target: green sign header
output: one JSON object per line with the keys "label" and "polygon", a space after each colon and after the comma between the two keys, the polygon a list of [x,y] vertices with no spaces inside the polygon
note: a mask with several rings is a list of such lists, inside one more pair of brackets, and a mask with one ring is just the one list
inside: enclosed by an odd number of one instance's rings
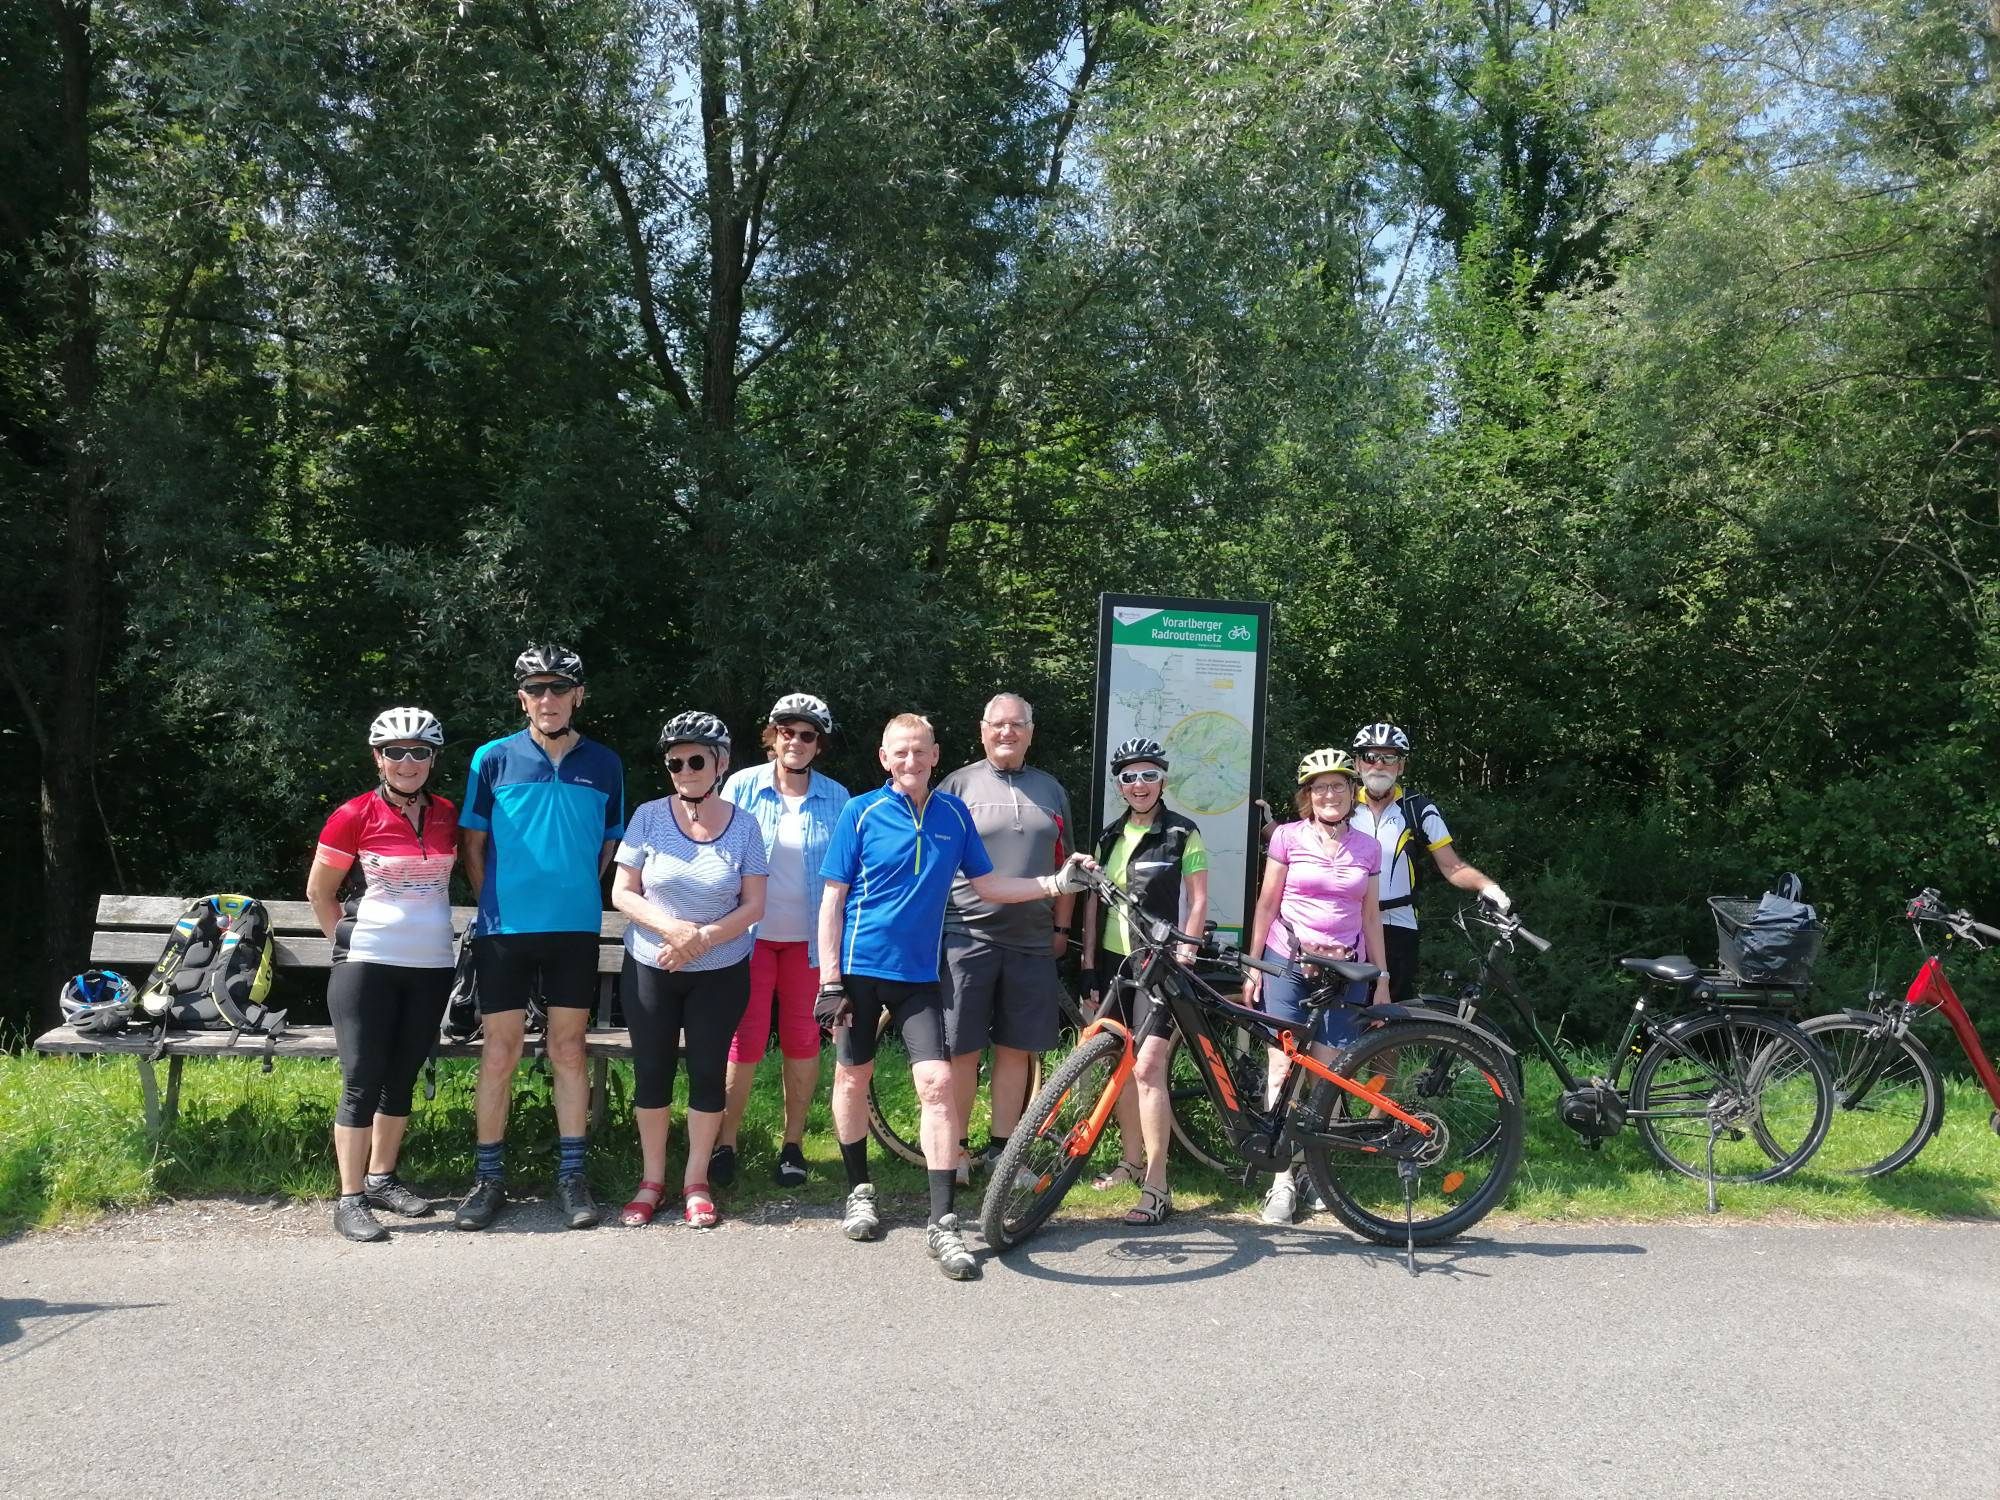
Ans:
{"label": "green sign header", "polygon": [[1171,609],[1145,611],[1118,609],[1114,611],[1112,639],[1116,645],[1254,652],[1257,648],[1258,619],[1255,615],[1184,612]]}

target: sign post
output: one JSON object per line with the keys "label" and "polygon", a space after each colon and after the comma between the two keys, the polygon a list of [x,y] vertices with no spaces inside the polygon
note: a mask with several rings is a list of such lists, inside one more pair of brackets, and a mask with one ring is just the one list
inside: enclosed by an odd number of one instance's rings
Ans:
{"label": "sign post", "polygon": [[1110,751],[1125,738],[1144,737],[1159,740],[1169,759],[1166,803],[1198,824],[1209,853],[1209,917],[1224,940],[1241,945],[1262,867],[1256,799],[1263,780],[1264,729],[1272,608],[1268,603],[1107,594],[1101,595],[1091,810],[1092,838],[1122,807],[1109,778]]}

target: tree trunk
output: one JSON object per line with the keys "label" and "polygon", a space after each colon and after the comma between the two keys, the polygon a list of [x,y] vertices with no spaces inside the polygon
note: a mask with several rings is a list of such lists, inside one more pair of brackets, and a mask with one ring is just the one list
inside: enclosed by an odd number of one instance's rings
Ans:
{"label": "tree trunk", "polygon": [[87,962],[92,900],[88,859],[92,779],[97,755],[97,667],[107,622],[108,572],[105,553],[108,513],[95,432],[99,378],[96,291],[90,251],[93,210],[89,113],[94,74],[90,0],[49,0],[62,60],[59,142],[61,209],[59,236],[58,441],[63,460],[65,596],[52,702],[46,705],[41,787],[45,912],[45,975],[38,1001],[38,1022],[54,1024],[60,984]]}

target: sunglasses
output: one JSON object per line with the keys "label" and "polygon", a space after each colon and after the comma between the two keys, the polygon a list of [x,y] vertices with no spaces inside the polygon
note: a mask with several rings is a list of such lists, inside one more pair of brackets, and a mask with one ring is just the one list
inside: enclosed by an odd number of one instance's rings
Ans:
{"label": "sunglasses", "polygon": [[783,724],[776,726],[778,734],[784,739],[789,740],[795,739],[806,744],[816,743],[820,737],[819,731],[813,727]]}
{"label": "sunglasses", "polygon": [[697,753],[682,757],[668,757],[664,762],[669,775],[679,775],[683,770],[700,771],[706,768],[709,762],[703,754]]}
{"label": "sunglasses", "polygon": [[1158,783],[1163,780],[1165,773],[1157,769],[1136,770],[1122,770],[1117,773],[1117,780],[1122,785],[1149,785]]}
{"label": "sunglasses", "polygon": [[1406,758],[1402,752],[1390,750],[1366,750],[1359,753],[1358,759],[1364,764],[1381,765],[1401,765]]}
{"label": "sunglasses", "polygon": [[413,761],[420,763],[430,762],[434,757],[434,748],[426,745],[411,746],[407,745],[388,745],[380,748],[380,754],[387,760],[395,762]]}
{"label": "sunglasses", "polygon": [[566,681],[523,684],[519,690],[531,698],[539,698],[545,696],[566,697],[575,691],[577,684]]}

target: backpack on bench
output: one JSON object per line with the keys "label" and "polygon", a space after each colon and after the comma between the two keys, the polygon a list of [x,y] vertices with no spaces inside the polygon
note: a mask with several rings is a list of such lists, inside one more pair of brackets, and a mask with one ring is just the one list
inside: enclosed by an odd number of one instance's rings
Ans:
{"label": "backpack on bench", "polygon": [[[425,1068],[425,1099],[435,1099],[438,1045],[466,1043],[483,1037],[483,1016],[478,999],[477,973],[473,950],[476,922],[470,923],[459,941],[453,977],[440,1027],[439,1043],[431,1049]],[[531,1038],[546,1032],[546,1013],[537,989],[529,995],[524,1020],[524,1035]],[[546,1058],[537,1060],[545,1067]]]}
{"label": "backpack on bench", "polygon": [[138,1012],[158,1029],[163,1051],[165,1033],[175,1030],[229,1030],[239,1036],[247,1032],[266,1037],[265,1069],[269,1072],[274,1041],[286,1028],[285,1014],[264,1004],[272,982],[270,920],[266,908],[254,898],[236,893],[195,898],[177,922],[160,958],[139,992]]}

